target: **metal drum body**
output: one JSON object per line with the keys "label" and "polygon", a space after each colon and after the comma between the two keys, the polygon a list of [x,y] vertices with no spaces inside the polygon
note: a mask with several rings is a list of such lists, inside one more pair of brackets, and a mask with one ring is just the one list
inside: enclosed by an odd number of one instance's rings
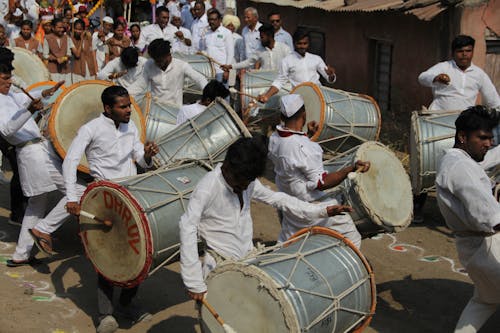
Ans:
{"label": "metal drum body", "polygon": [[381,232],[396,232],[404,230],[411,222],[413,211],[413,200],[410,180],[401,162],[393,152],[382,144],[377,142],[367,142],[346,152],[331,160],[324,162],[325,169],[329,172],[334,172],[355,164],[356,160],[368,161],[372,164],[366,173],[355,173],[355,179],[346,178],[339,186],[327,191],[328,195],[325,200],[331,196],[342,197],[342,203],[352,206],[353,210],[350,214],[362,236],[368,236]]}
{"label": "metal drum body", "polygon": [[[38,121],[38,125],[42,133],[45,137],[49,137],[48,124],[52,108],[53,105],[59,96],[66,88],[63,84],[51,97],[46,100],[46,103],[49,108],[45,110],[41,116],[40,120]],[[56,83],[55,81],[44,81],[33,84],[25,89],[29,92],[36,92],[38,91],[52,88]]]}
{"label": "metal drum body", "polygon": [[435,190],[435,179],[439,160],[444,154],[445,150],[453,147],[455,134],[455,121],[458,117],[461,111],[446,111],[421,114],[416,111],[412,113],[411,121],[410,140],[410,170],[413,192],[416,195],[425,192]]}
{"label": "metal drum body", "polygon": [[[114,85],[111,82],[98,80],[89,80],[73,84],[60,94],[56,101],[49,118],[49,124],[48,128],[50,137],[56,151],[63,160],[68,150],[80,127],[91,120],[100,116],[104,109],[101,100],[101,95],[105,88]],[[145,140],[145,131],[144,118],[140,109],[131,97],[133,110],[131,118],[138,130],[141,141]],[[89,173],[88,163],[84,155],[77,169],[85,173]]]}
{"label": "metal drum body", "polygon": [[109,181],[100,181],[89,185],[81,200],[82,209],[99,217],[113,221],[113,226],[109,229],[102,224],[86,217],[80,216],[81,235],[86,252],[96,270],[115,285],[130,287],[140,284],[155,267],[159,267],[177,253],[180,242],[178,224],[188,205],[190,195],[197,183],[210,169],[194,162],[168,169],[162,169],[136,176]]}
{"label": "metal drum body", "polygon": [[[330,152],[337,153],[343,152],[360,144],[366,141],[374,141],[378,140],[381,124],[381,117],[378,105],[374,99],[369,96],[360,94],[352,93],[326,87],[319,86],[310,82],[305,82],[295,87],[290,93],[300,94],[304,99],[307,116],[307,122],[314,121],[319,125],[319,129],[311,139],[318,142],[324,149]],[[307,127],[303,130],[307,131]]]}
{"label": "metal drum body", "polygon": [[212,166],[219,162],[223,161],[226,152],[230,145],[242,137],[250,137],[250,134],[238,116],[224,100],[220,98],[216,98],[216,100],[211,104],[200,114],[177,127],[173,130],[157,140],[157,144],[159,148],[159,152],[154,158],[156,164],[161,166],[171,164],[178,160],[189,159],[205,160]]}
{"label": "metal drum body", "polygon": [[[177,59],[184,61],[190,64],[193,68],[195,70],[200,73],[209,81],[215,79],[215,71],[213,63],[209,60],[206,56],[197,54],[189,54],[173,53],[172,56]],[[184,83],[184,92],[201,96],[202,92],[191,79],[186,76]]]}
{"label": "metal drum body", "polygon": [[[267,71],[255,70],[253,71],[242,71],[241,74],[240,91],[246,94],[257,97],[257,96],[266,92],[271,87],[273,82],[278,75],[278,71]],[[269,99],[269,101],[260,109],[267,109],[280,110],[280,97],[286,94],[288,94],[291,89],[291,85],[287,84],[286,86],[279,90],[280,91]],[[241,95],[241,109],[246,110],[253,98]]]}
{"label": "metal drum body", "polygon": [[[209,302],[226,322],[239,333],[297,333],[302,332],[321,333],[362,331],[369,323],[375,310],[376,302],[376,294],[374,276],[370,266],[359,250],[349,241],[341,235],[330,229],[321,227],[313,227],[299,232],[294,238],[268,252],[237,262],[224,262],[216,267],[207,278],[208,293],[207,298]],[[204,333],[225,332],[206,309],[202,307],[201,314]]]}
{"label": "metal drum body", "polygon": [[157,99],[153,98],[148,100],[148,104],[146,108],[147,112],[146,119],[146,141],[155,141],[159,138],[163,136],[173,130],[176,126],[177,115],[181,107],[171,104],[166,104],[159,103]]}
{"label": "metal drum body", "polygon": [[14,54],[14,58],[13,65],[14,69],[13,74],[21,79],[27,86],[43,81],[50,81],[50,74],[46,66],[43,62],[38,56],[27,50],[23,48],[17,47],[11,47],[11,49]]}

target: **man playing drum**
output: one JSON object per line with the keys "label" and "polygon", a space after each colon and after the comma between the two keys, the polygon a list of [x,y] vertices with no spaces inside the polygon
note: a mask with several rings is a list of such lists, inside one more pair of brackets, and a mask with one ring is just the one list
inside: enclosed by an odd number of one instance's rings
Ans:
{"label": "man playing drum", "polygon": [[[343,206],[329,206],[325,204],[317,205],[304,202],[281,192],[275,192],[262,185],[257,178],[264,173],[267,156],[267,149],[265,139],[261,137],[241,138],[229,147],[224,162],[202,178],[191,195],[186,213],[182,216],[179,223],[181,244],[180,248],[181,258],[181,275],[190,297],[200,301],[208,290],[204,280],[208,273],[215,268],[216,264],[225,258],[240,259],[247,255],[253,248],[252,240],[253,234],[252,218],[250,212],[250,201],[254,199],[282,210],[298,218],[305,219],[315,219],[340,214],[346,211],[351,211],[351,207]],[[199,259],[197,241],[198,234],[206,242],[207,250],[202,264]]]}
{"label": "man playing drum", "polygon": [[463,311],[456,326],[455,333],[470,333],[477,332],[486,321],[496,310],[500,302],[500,206],[492,194],[492,183],[483,169],[478,163],[482,161],[486,153],[491,146],[493,137],[492,130],[498,123],[499,118],[497,113],[482,106],[473,106],[462,112],[455,122],[456,130],[454,147],[446,151],[439,165],[436,178],[437,200],[439,207],[448,227],[453,230],[459,259],[474,283],[474,294]]}
{"label": "man playing drum", "polygon": [[[305,201],[311,202],[319,199],[325,195],[324,190],[337,186],[345,179],[350,172],[357,171],[367,172],[370,166],[370,162],[356,161],[354,165],[333,173],[327,173],[323,167],[323,151],[319,144],[310,140],[307,134],[313,135],[317,128],[317,124],[313,121],[307,124],[309,133],[301,132],[306,123],[306,113],[302,95],[292,94],[281,97],[281,115],[284,125],[278,125],[269,142],[269,158],[273,161],[276,178],[276,184],[279,190]],[[350,216],[346,214],[333,217],[312,220],[298,219],[284,211],[281,223],[282,228],[278,241],[285,241],[296,232],[302,228],[317,225],[330,227],[348,238],[359,248],[361,244],[361,237]],[[334,206],[339,203],[333,198],[331,202]]]}

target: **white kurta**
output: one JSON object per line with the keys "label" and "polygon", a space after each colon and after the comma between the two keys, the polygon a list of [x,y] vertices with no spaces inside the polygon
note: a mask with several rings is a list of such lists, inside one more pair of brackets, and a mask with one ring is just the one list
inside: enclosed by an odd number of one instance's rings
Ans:
{"label": "white kurta", "polygon": [[[99,70],[104,67],[106,50],[106,44],[98,38],[98,31],[97,31],[93,33],[92,38],[93,47],[96,51],[96,59],[98,67],[98,71]],[[105,37],[106,41],[112,37],[113,37],[114,33],[113,32],[109,32]]]}
{"label": "white kurta", "polygon": [[295,51],[283,59],[278,75],[278,76],[272,84],[276,88],[281,89],[289,80],[293,87],[294,87],[303,82],[311,82],[321,86],[320,77],[320,73],[328,82],[336,82],[336,77],[331,81],[330,81],[325,69],[327,66],[321,57],[307,52],[304,57]]}
{"label": "white kurta", "polygon": [[242,60],[246,60],[248,58],[261,47],[260,34],[259,29],[263,23],[257,22],[255,26],[252,30],[246,25],[242,30],[242,35],[245,48],[245,52]]}
{"label": "white kurta", "polygon": [[276,33],[275,31],[274,40],[276,41],[285,44],[292,50],[294,50],[293,38],[292,37],[289,33],[282,28],[280,28]]}
{"label": "white kurta", "polygon": [[178,114],[177,115],[176,125],[180,125],[181,124],[201,113],[207,108],[203,105],[199,103],[195,103],[193,104],[187,105],[183,105],[180,109]]}
{"label": "white kurta", "polygon": [[191,46],[187,46],[185,42],[185,38],[191,40],[192,38],[191,32],[187,29],[183,27],[178,27],[180,28],[175,28],[175,34],[177,31],[181,31],[184,37],[184,40],[179,39],[174,33],[174,39],[172,45],[172,52],[175,52],[185,54],[190,54],[194,53],[192,44]]}
{"label": "white kurta", "polygon": [[195,18],[191,26],[192,40],[192,45],[195,51],[200,51],[201,44],[200,44],[202,37],[203,31],[208,28],[208,19],[206,14],[205,14],[200,18]]}
{"label": "white kurta", "polygon": [[500,206],[492,194],[492,183],[482,168],[464,150],[453,148],[446,151],[438,167],[436,179],[437,201],[441,212],[449,228],[456,232],[478,232],[491,233],[491,236],[472,236],[466,237],[456,236],[456,246],[460,261],[473,281],[479,298],[482,302],[487,303],[500,304],[500,233],[494,234],[494,226],[500,224]]}
{"label": "white kurta", "polygon": [[120,58],[116,58],[111,61],[102,69],[97,73],[97,78],[101,80],[110,80],[109,77],[111,74],[121,72],[127,69],[127,73],[119,78],[114,80],[115,83],[122,86],[128,90],[129,94],[135,98],[140,98],[144,95],[148,88],[146,80],[143,73],[145,64],[147,59],[143,57],[139,57],[138,61],[137,66],[132,68],[126,69]]}
{"label": "white kurta", "polygon": [[[269,143],[269,158],[273,161],[276,177],[275,181],[279,190],[305,201],[313,202],[326,194],[317,187],[324,182],[324,178],[327,174],[323,167],[322,157],[323,151],[319,144],[310,140],[304,133],[290,131],[278,126],[276,132],[272,134]],[[350,216],[346,214],[327,218],[310,220],[304,219],[299,219],[284,212],[282,222],[282,228],[278,241],[284,241],[304,227],[316,226],[325,226],[334,229],[347,237],[359,248],[361,244],[361,238]],[[336,205],[341,204],[337,199],[328,200],[328,205]]]}
{"label": "white kurta", "polygon": [[156,39],[161,39],[169,41],[172,44],[174,41],[174,35],[177,29],[173,25],[169,24],[163,29],[157,24],[152,24],[143,28],[141,32],[141,36],[142,36],[146,45],[148,45]]}
{"label": "white kurta", "polygon": [[[209,56],[214,59],[218,62],[222,64],[228,64],[233,60],[234,56],[234,44],[233,37],[231,31],[226,28],[220,25],[215,31],[209,28],[204,30],[201,37],[200,46],[201,50],[206,51]],[[220,66],[215,66],[216,73],[224,73]]]}
{"label": "white kurta", "polygon": [[[429,108],[431,110],[464,110],[469,107],[475,105],[478,93],[481,93],[483,97],[482,103],[490,107],[500,107],[500,98],[493,84],[487,74],[481,69],[473,64],[463,72],[457,65],[454,60],[439,63],[419,75],[418,80],[423,85],[432,88],[434,99]],[[434,78],[440,74],[447,74],[450,78],[450,84],[444,84],[437,82],[433,82]]]}
{"label": "white kurta", "polygon": [[205,240],[208,247],[226,258],[239,259],[248,254],[252,249],[253,226],[250,211],[250,200],[254,199],[305,219],[312,219],[327,216],[326,206],[310,204],[299,200],[284,193],[275,192],[263,186],[258,179],[252,182],[242,194],[243,200],[243,208],[240,208],[240,203],[238,197],[224,179],[220,164],[201,179],[191,195],[187,209],[179,222],[181,245],[181,273],[185,286],[192,292],[204,292],[207,288],[203,280],[202,267],[198,257],[197,236]]}
{"label": "white kurta", "polygon": [[283,61],[283,59],[291,53],[291,49],[286,45],[276,41],[274,47],[271,49],[267,47],[262,47],[258,50],[251,56],[244,61],[236,64],[232,66],[234,69],[253,68],[258,61],[261,65],[260,70],[279,70]]}
{"label": "white kurta", "polygon": [[146,81],[150,85],[152,96],[158,98],[163,103],[171,103],[180,106],[182,105],[184,80],[186,76],[195,82],[198,87],[202,91],[208,82],[204,76],[192,68],[188,63],[173,57],[171,62],[167,67],[165,71],[161,69],[154,63],[153,59],[149,59],[144,66],[144,74]]}

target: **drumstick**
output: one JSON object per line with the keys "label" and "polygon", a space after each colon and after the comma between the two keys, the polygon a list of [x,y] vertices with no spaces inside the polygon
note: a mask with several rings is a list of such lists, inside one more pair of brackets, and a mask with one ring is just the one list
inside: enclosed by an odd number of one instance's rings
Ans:
{"label": "drumstick", "polygon": [[242,92],[238,90],[233,87],[230,87],[229,89],[230,93],[236,93],[241,95],[244,96],[254,99],[258,101],[258,97],[250,94],[248,94],[244,92]]}
{"label": "drumstick", "polygon": [[200,51],[199,50],[196,54],[205,56],[210,61],[219,66],[223,66],[224,64],[221,63],[214,59],[204,52]]}
{"label": "drumstick", "polygon": [[236,331],[230,326],[224,322],[224,321],[219,315],[216,311],[208,302],[204,297],[202,300],[202,302],[203,304],[213,316],[216,320],[223,328],[226,333],[236,333]]}
{"label": "drumstick", "polygon": [[28,93],[23,87],[18,84],[14,83],[12,83],[12,85],[19,89],[27,96],[33,101],[36,99]]}
{"label": "drumstick", "polygon": [[349,180],[352,180],[356,178],[357,177],[357,173],[358,173],[365,167],[363,166],[359,166],[359,168],[358,166],[354,172],[347,173],[349,174],[347,176]]}
{"label": "drumstick", "polygon": [[97,221],[104,224],[105,226],[110,227],[114,224],[113,223],[111,220],[104,220],[88,212],[81,210],[80,211],[80,215]]}

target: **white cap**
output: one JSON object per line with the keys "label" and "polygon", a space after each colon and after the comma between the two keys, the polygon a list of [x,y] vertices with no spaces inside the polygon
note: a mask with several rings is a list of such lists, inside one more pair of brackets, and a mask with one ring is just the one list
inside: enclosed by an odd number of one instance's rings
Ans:
{"label": "white cap", "polygon": [[18,17],[23,15],[23,12],[18,8],[16,8],[15,12],[11,15]]}
{"label": "white cap", "polygon": [[291,94],[283,96],[282,96],[280,100],[280,106],[282,114],[286,116],[287,118],[292,117],[295,113],[301,109],[304,104],[304,101],[302,96],[298,94]]}
{"label": "white cap", "polygon": [[110,24],[114,24],[114,20],[109,16],[105,16],[103,19],[103,22],[110,23]]}

